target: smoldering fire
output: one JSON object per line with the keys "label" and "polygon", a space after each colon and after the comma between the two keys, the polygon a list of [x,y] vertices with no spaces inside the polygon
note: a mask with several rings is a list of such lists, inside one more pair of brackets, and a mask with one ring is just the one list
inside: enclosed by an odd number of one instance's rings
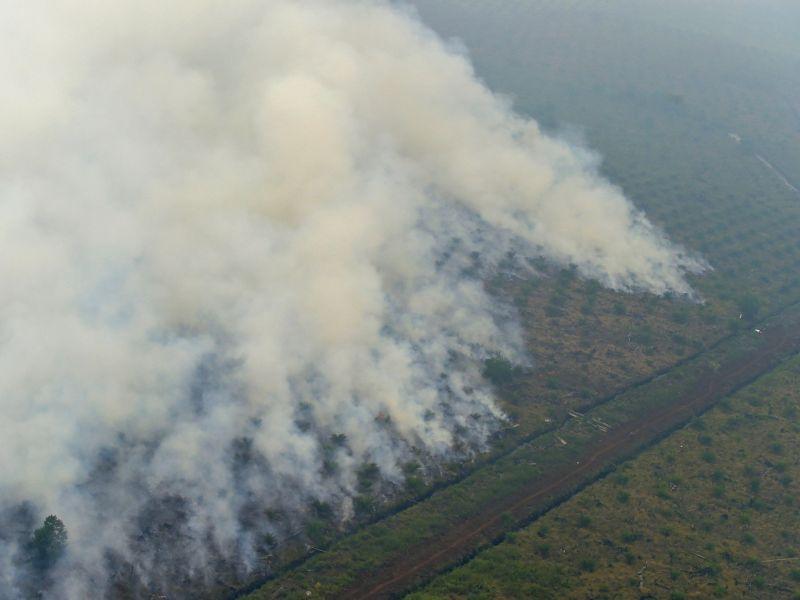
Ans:
{"label": "smoldering fire", "polygon": [[[508,252],[545,256],[615,288],[689,294],[684,274],[703,266],[666,241],[617,190],[598,176],[584,153],[546,135],[477,80],[465,56],[427,31],[411,14],[379,0],[206,0],[87,2],[80,0],[7,0],[0,8],[0,65],[0,277],[0,505],[5,516],[24,506],[38,518],[56,511],[68,525],[71,544],[60,564],[59,594],[79,598],[105,578],[103,557],[112,554],[132,563],[144,579],[158,577],[158,541],[141,542],[142,523],[155,502],[172,499],[183,516],[182,558],[186,571],[202,572],[210,555],[230,557],[246,567],[252,556],[255,524],[242,521],[241,512],[255,502],[294,514],[313,499],[328,501],[346,518],[360,465],[373,462],[389,481],[403,478],[399,466],[414,450],[435,460],[449,455],[457,437],[477,450],[502,417],[476,365],[492,352],[525,360],[512,315],[485,293],[475,262],[489,268]],[[15,593],[18,538],[0,538],[0,585]]]}

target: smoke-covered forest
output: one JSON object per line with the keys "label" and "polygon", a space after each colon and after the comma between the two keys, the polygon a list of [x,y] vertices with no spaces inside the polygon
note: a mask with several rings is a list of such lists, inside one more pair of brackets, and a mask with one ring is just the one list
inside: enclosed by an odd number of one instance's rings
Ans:
{"label": "smoke-covered forest", "polygon": [[[0,7],[0,173],[0,526],[0,598],[262,598],[502,597],[682,597],[693,589],[721,597],[790,597],[799,590],[795,467],[798,462],[795,357],[800,349],[800,12],[787,0],[683,2],[502,1],[259,0],[95,3],[78,0],[11,0]],[[723,513],[744,532],[715,524]]]}

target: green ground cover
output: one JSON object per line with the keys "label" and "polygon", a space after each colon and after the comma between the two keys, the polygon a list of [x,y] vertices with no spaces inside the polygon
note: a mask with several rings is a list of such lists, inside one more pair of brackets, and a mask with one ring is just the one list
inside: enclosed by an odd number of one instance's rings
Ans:
{"label": "green ground cover", "polygon": [[410,596],[416,600],[439,598],[638,598],[643,597],[670,598],[800,598],[800,436],[800,358],[794,358],[669,437],[517,533],[509,534],[505,542],[476,556],[470,563],[434,580],[428,587]]}

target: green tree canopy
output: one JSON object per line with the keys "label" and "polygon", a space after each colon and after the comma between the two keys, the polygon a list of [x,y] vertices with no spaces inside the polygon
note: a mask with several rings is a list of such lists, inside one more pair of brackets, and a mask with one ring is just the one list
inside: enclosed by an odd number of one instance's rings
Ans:
{"label": "green tree canopy", "polygon": [[63,554],[67,545],[68,534],[64,524],[56,515],[49,515],[44,521],[43,525],[34,531],[29,547],[32,562],[37,569],[44,571],[53,566]]}

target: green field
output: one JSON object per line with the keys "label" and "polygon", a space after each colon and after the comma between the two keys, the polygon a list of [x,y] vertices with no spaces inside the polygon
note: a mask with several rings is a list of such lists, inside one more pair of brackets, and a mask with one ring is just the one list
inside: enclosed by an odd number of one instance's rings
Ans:
{"label": "green field", "polygon": [[646,596],[673,598],[800,598],[800,462],[800,358],[794,358],[660,443],[520,531],[509,534],[505,541],[409,597],[417,600],[440,598],[621,598]]}

